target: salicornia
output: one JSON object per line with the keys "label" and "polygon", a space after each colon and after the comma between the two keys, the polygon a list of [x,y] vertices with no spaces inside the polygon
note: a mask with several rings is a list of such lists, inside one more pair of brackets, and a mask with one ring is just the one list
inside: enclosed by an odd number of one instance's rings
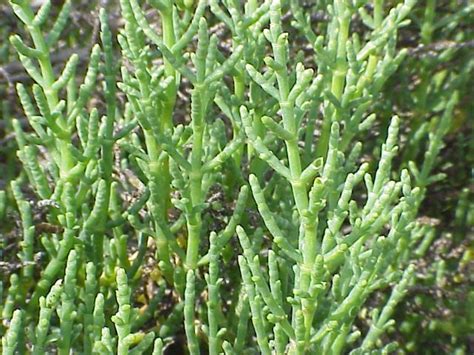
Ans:
{"label": "salicornia", "polygon": [[[415,0],[323,0],[314,3],[291,0],[121,0],[115,4],[100,3],[93,15],[97,18],[95,42],[85,60],[78,54],[69,55],[59,69],[53,54],[68,42],[67,28],[76,2],[66,0],[58,13],[50,0],[35,8],[27,0],[10,0],[11,7],[24,28],[9,38],[28,77],[15,85],[26,121],[14,119],[11,124],[22,169],[0,195],[0,219],[16,213],[19,220],[13,258],[20,265],[2,277],[2,351],[6,353],[162,354],[166,353],[215,354],[356,354],[389,353],[399,347],[385,334],[395,326],[394,312],[416,280],[415,263],[425,255],[435,235],[418,217],[429,186],[445,177],[436,170],[444,138],[454,125],[456,109],[474,65],[472,57],[459,72],[441,72],[432,77],[434,63],[423,65],[416,73],[421,88],[413,94],[412,117],[399,110],[391,91],[413,53],[399,39],[421,10],[423,19],[418,35],[423,46],[430,45],[435,27],[436,0],[422,6]],[[452,14],[451,25],[456,27],[474,10],[472,5]],[[454,56],[462,47],[453,47],[443,56]],[[110,16],[116,6],[121,15]]]}

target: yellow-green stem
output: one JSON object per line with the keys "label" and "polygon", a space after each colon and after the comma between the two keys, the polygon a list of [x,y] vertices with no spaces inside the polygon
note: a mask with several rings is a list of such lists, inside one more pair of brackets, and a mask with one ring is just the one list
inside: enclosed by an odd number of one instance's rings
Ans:
{"label": "yellow-green stem", "polygon": [[[160,126],[162,133],[170,132],[173,126],[173,114],[176,101],[177,89],[179,77],[174,68],[168,60],[164,59],[165,73],[167,77],[173,77],[173,80],[167,88],[165,94],[166,98],[163,104],[160,122]],[[164,44],[170,49],[176,43],[176,39],[173,18],[173,6],[169,10],[161,12],[162,27]],[[169,171],[169,159],[167,156],[162,162],[160,168],[162,176],[161,180],[163,184],[160,188],[162,189],[165,203],[165,206],[162,217],[165,221],[167,218],[167,209],[171,206],[170,187],[171,177]]]}
{"label": "yellow-green stem", "polygon": [[[57,92],[52,88],[55,81],[54,71],[49,56],[49,48],[39,28],[34,25],[29,25],[28,27],[35,46],[42,54],[38,59],[43,81],[42,85],[50,110],[54,110],[59,101]],[[61,157],[60,168],[60,173],[61,177],[65,177],[74,166],[74,159],[70,150],[69,147],[71,141],[70,136],[58,139],[58,149]],[[68,132],[65,121],[58,117],[58,125],[66,132]]]}
{"label": "yellow-green stem", "polygon": [[204,89],[199,83],[193,91],[192,100],[192,115],[193,137],[193,143],[191,157],[190,190],[191,203],[193,210],[189,216],[187,216],[188,240],[186,259],[186,267],[188,269],[196,269],[199,256],[199,248],[202,223],[201,218],[201,212],[194,209],[202,203],[202,164],[203,144],[204,122],[204,111],[205,105],[203,101],[202,93]]}
{"label": "yellow-green stem", "polygon": [[[331,84],[331,92],[336,99],[340,100],[344,91],[345,79],[347,72],[346,44],[349,37],[350,17],[346,15],[343,15],[339,23],[337,45],[336,63]],[[332,122],[339,119],[337,118],[338,113],[336,108],[330,107],[326,112],[323,122],[321,135],[318,144],[316,155],[319,157],[326,157],[328,149],[331,126]]]}

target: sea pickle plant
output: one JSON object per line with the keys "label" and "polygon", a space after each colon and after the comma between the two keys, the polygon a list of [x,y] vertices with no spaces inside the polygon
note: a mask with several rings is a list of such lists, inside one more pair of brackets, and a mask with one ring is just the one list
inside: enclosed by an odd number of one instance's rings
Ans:
{"label": "sea pickle plant", "polygon": [[[351,349],[353,354],[392,351],[396,343],[383,344],[381,335],[394,324],[390,317],[412,281],[411,251],[427,242],[415,220],[428,184],[438,179],[430,174],[449,126],[458,95],[453,95],[429,138],[429,144],[421,170],[411,163],[409,172],[392,164],[398,153],[401,120],[394,115],[372,166],[361,158],[363,148],[371,154],[374,147],[362,141],[377,120],[372,111],[388,78],[397,70],[407,53],[396,49],[398,29],[406,25],[415,0],[407,0],[389,9],[383,1],[345,0],[323,2],[314,8],[325,12],[326,20],[315,25],[300,1],[194,1],[150,0],[148,5],[155,23],[138,0],[120,0],[123,27],[118,31],[116,47],[105,9],[100,10],[101,42],[93,47],[82,84],[78,84],[79,57],[72,54],[59,74],[54,69],[50,54],[58,43],[73,4],[67,0],[51,28],[47,30],[52,3],[47,0],[35,15],[27,1],[11,0],[12,7],[32,40],[13,35],[10,41],[34,84],[29,88],[20,83],[16,88],[31,130],[23,130],[18,121],[13,121],[23,172],[10,186],[21,216],[23,240],[20,247],[21,271],[12,274],[1,314],[8,329],[2,338],[2,350],[7,354],[31,351],[37,355],[55,348],[61,353],[139,354],[151,349],[160,355],[184,328],[187,348],[192,355],[209,348],[209,354],[249,352],[268,354],[342,353]],[[354,325],[372,293],[389,288],[382,305],[373,309],[365,333]],[[23,189],[27,184],[47,211],[47,222],[34,223],[34,213]],[[47,263],[38,281],[35,270],[36,250],[46,251]],[[90,98],[98,91],[104,95],[104,113],[94,107]],[[298,53],[292,37],[306,42],[311,54]],[[145,296],[139,291],[151,285],[152,294],[141,309],[135,307]],[[358,17],[367,30],[357,34],[350,24]],[[224,218],[215,213],[223,203],[228,209]],[[119,94],[126,99],[123,105],[116,100]],[[232,244],[236,234],[241,250]],[[162,316],[166,297],[170,306]],[[148,276],[147,258],[153,263]],[[228,34],[230,43],[220,42]]]}

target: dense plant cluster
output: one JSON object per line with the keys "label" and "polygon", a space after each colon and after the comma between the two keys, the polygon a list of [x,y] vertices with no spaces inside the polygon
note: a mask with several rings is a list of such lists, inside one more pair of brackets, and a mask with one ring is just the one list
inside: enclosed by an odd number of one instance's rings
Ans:
{"label": "dense plant cluster", "polygon": [[[0,216],[6,223],[2,230],[1,347],[4,354],[29,353],[139,354],[143,353],[276,354],[372,354],[415,351],[427,341],[417,330],[452,337],[444,351],[469,352],[467,345],[455,341],[472,331],[473,314],[462,315],[463,306],[474,305],[473,281],[466,275],[472,267],[472,227],[474,220],[469,165],[473,160],[472,103],[466,103],[472,90],[473,62],[472,4],[452,0],[439,15],[436,1],[326,0],[313,3],[294,0],[148,0],[121,0],[115,4],[101,3],[93,13],[98,19],[94,47],[69,54],[63,40],[75,3],[66,0],[59,11],[47,0],[37,7],[24,0],[10,0],[10,7],[24,27],[11,36],[3,58],[13,47],[27,75],[13,81],[25,119],[18,117],[4,125],[14,139],[21,169],[12,168],[14,157],[4,154],[9,177],[16,176],[0,190]],[[448,179],[458,192],[446,219],[424,202]],[[443,158],[445,142],[455,134],[460,138],[447,148],[466,154],[457,164]],[[449,306],[435,292],[446,288],[453,297]],[[58,47],[65,55],[59,66],[53,54]],[[401,315],[396,309],[402,302],[410,314]],[[454,232],[438,231],[441,222]],[[10,118],[6,102],[2,110],[4,118]],[[454,166],[463,177],[452,177]]]}

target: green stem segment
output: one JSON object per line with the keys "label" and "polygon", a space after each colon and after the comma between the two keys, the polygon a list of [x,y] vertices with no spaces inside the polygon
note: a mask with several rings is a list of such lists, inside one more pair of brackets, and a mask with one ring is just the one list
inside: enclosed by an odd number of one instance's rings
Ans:
{"label": "green stem segment", "polygon": [[[346,54],[346,47],[349,35],[350,23],[350,13],[346,6],[344,1],[337,1],[335,6],[337,11],[337,18],[332,21],[337,21],[337,39],[335,63],[333,70],[331,86],[331,93],[336,99],[340,101],[344,92],[345,80],[348,68]],[[328,102],[326,102],[327,108],[323,120],[321,136],[319,140],[316,153],[318,157],[326,157],[328,150],[332,122],[340,120],[338,113],[338,109]]]}
{"label": "green stem segment", "polygon": [[201,213],[199,206],[203,203],[202,198],[202,165],[203,145],[204,123],[204,107],[202,94],[203,86],[196,86],[192,95],[192,115],[193,137],[193,146],[191,156],[190,189],[190,194],[192,209],[187,217],[188,239],[186,262],[186,269],[195,269],[198,265],[200,237],[202,226]]}
{"label": "green stem segment", "polygon": [[[307,191],[307,183],[303,182],[301,178],[302,170],[301,158],[298,146],[298,130],[295,112],[295,100],[289,98],[290,94],[290,90],[289,77],[287,71],[287,66],[288,62],[287,53],[288,45],[287,34],[281,34],[281,11],[280,4],[277,2],[272,5],[270,12],[271,24],[270,28],[273,38],[273,52],[276,65],[276,74],[279,90],[280,106],[282,114],[284,129],[290,133],[293,138],[285,140],[291,178],[291,185],[296,206],[303,228],[303,232],[302,239],[299,243],[303,250],[303,262],[300,266],[300,272],[298,289],[303,292],[308,292],[311,281],[311,273],[317,252],[317,237],[314,223],[310,223],[310,219],[305,217],[308,211],[309,203]],[[302,300],[302,309],[304,317],[305,328],[310,330],[314,312],[314,308],[310,306],[309,302]],[[306,345],[309,340],[310,334],[308,330],[304,340]],[[340,87],[340,78],[334,85]]]}
{"label": "green stem segment", "polygon": [[[29,5],[23,7],[23,9],[30,19],[30,22],[26,24],[36,49],[41,53],[38,59],[42,76],[42,82],[40,83],[42,87],[48,103],[50,111],[54,110],[59,102],[58,93],[53,87],[55,80],[55,76],[49,53],[50,49],[46,42],[41,30],[33,21],[34,15]],[[58,123],[67,135],[62,137],[58,137],[58,149],[61,156],[61,163],[60,167],[61,176],[66,176],[70,170],[74,167],[74,159],[70,150],[69,147],[71,140],[71,136],[67,128],[66,123],[60,116],[58,119]]]}

